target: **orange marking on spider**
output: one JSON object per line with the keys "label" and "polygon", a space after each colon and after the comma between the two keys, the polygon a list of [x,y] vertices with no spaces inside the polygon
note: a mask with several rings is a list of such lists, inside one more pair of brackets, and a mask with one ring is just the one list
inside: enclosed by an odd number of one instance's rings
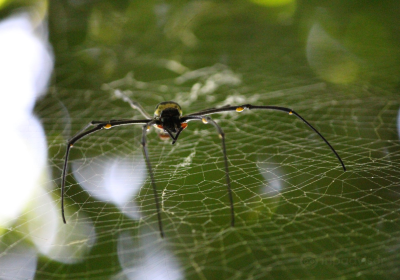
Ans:
{"label": "orange marking on spider", "polygon": [[166,140],[170,139],[170,136],[168,134],[164,134],[160,133],[159,136],[160,139],[162,140]]}

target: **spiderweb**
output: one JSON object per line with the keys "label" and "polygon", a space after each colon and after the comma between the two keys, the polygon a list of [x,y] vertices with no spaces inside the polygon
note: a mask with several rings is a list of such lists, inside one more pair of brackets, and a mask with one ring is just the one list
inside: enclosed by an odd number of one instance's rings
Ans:
{"label": "spiderweb", "polygon": [[[166,37],[180,34],[183,44],[194,52],[184,53],[183,59],[170,59],[177,50],[166,44],[158,44],[169,51],[168,55],[158,49],[146,49],[159,34],[154,26],[148,26],[144,37],[133,35],[112,46],[89,41],[79,44],[73,55],[61,52],[65,38],[56,38],[57,61],[53,82],[46,96],[37,102],[35,112],[45,131],[47,146],[47,163],[40,180],[40,190],[33,192],[25,209],[15,222],[0,230],[0,279],[310,279],[398,279],[400,262],[399,253],[400,232],[399,227],[399,100],[393,82],[397,72],[379,68],[373,70],[373,77],[387,77],[384,82],[349,83],[335,86],[322,82],[327,76],[317,77],[309,69],[320,68],[320,59],[304,62],[296,49],[290,49],[285,36],[275,36],[274,48],[260,39],[269,51],[261,51],[257,40],[248,42],[239,35],[238,42],[247,42],[242,52],[234,48],[236,41],[228,37],[217,40],[209,34],[197,33],[205,50],[193,48],[195,36],[187,26],[195,23],[191,16],[180,8],[168,21]],[[127,126],[103,130],[81,139],[71,150],[66,179],[65,208],[67,224],[62,223],[60,207],[60,185],[67,140],[93,120],[142,119],[142,115],[121,98],[120,92],[140,103],[151,116],[158,102],[172,100],[180,104],[185,114],[212,107],[246,104],[284,106],[295,110],[325,136],[342,158],[347,168],[346,173],[327,145],[299,119],[292,115],[271,111],[249,111],[216,114],[211,117],[224,129],[236,220],[235,227],[230,227],[230,210],[221,143],[214,126],[191,121],[175,145],[159,138],[153,127],[147,134],[148,148],[160,202],[165,238],[160,238],[153,192],[140,144],[142,126]],[[191,12],[214,11],[198,28],[204,32],[216,24],[218,33],[230,29],[238,33],[250,30],[245,25],[226,26],[213,21],[224,16],[209,2],[188,4]],[[322,28],[316,24],[310,33],[321,39]],[[182,30],[174,30],[174,22],[186,22]],[[241,16],[238,8],[230,8],[226,12]],[[163,5],[158,5],[156,12],[162,14]],[[124,36],[112,27],[115,36]],[[124,18],[137,19],[131,13]],[[99,16],[99,10],[93,12],[92,17]],[[257,29],[260,23],[250,22]],[[117,60],[118,70],[113,69]]]}
{"label": "spiderweb", "polygon": [[[308,279],[314,277],[332,279],[360,277],[394,278],[397,274],[398,212],[398,147],[396,123],[398,103],[365,90],[359,94],[359,87],[345,92],[322,83],[292,84],[287,88],[265,92],[259,90],[265,83],[253,81],[252,85],[245,85],[243,76],[222,65],[215,65],[179,78],[154,82],[140,82],[129,73],[125,78],[103,85],[100,90],[70,93],[58,88],[57,97],[63,102],[55,102],[51,93],[37,108],[46,126],[57,135],[48,141],[52,154],[49,163],[55,170],[53,196],[58,197],[61,170],[66,143],[57,137],[68,138],[92,120],[143,118],[115,94],[116,88],[140,103],[151,113],[158,101],[174,100],[180,103],[186,114],[206,107],[248,103],[290,106],[322,132],[340,154],[348,169],[345,173],[336,158],[320,138],[295,117],[280,112],[252,111],[219,114],[213,116],[225,131],[230,173],[235,205],[236,226],[231,229],[229,206],[220,140],[212,126],[192,122],[175,145],[160,139],[154,131],[148,133],[149,153],[161,202],[165,239],[159,237],[154,199],[140,144],[141,126],[122,127],[98,132],[79,141],[72,150],[67,180],[66,204],[67,228],[66,238],[73,236],[75,231],[84,232],[90,236],[69,244],[62,241],[54,246],[75,248],[77,252],[88,246],[86,252],[73,267],[67,265],[73,254],[56,264],[43,260],[37,271],[38,278],[57,278],[67,272],[68,278],[103,279],[225,279],[271,279],[292,278]],[[59,124],[46,116],[60,115],[71,122]]]}

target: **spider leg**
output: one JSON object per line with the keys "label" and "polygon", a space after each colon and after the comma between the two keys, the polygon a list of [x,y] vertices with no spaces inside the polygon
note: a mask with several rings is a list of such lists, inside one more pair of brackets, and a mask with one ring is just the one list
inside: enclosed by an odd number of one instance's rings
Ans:
{"label": "spider leg", "polygon": [[181,132],[183,131],[184,127],[181,127],[178,131],[173,139],[172,145],[173,143],[174,145],[177,140]]}
{"label": "spider leg", "polygon": [[[167,129],[163,130],[166,131],[170,137],[174,140],[173,143],[177,142],[176,141],[176,139],[177,137],[173,135],[171,131]],[[177,134],[178,136],[178,133]]]}
{"label": "spider leg", "polygon": [[342,166],[343,170],[346,171],[346,168],[342,160],[339,155],[333,147],[322,134],[307,121],[301,116],[296,112],[289,108],[277,106],[257,106],[249,104],[245,104],[238,106],[226,106],[219,108],[213,108],[200,111],[200,112],[189,114],[181,118],[182,121],[188,120],[192,117],[197,116],[201,113],[201,115],[209,115],[217,113],[232,111],[242,112],[244,109],[255,110],[270,110],[281,111],[289,113],[290,115],[294,115],[301,120],[311,129],[317,134],[319,135],[322,140],[326,143],[337,158]]}
{"label": "spider leg", "polygon": [[[64,210],[64,196],[65,184],[66,174],[68,162],[69,153],[74,144],[82,138],[88,135],[103,129],[109,129],[116,126],[128,125],[137,124],[145,124],[150,122],[152,120],[112,120],[108,121],[92,121],[87,125],[68,141],[67,146],[63,168],[62,174],[61,193],[61,208],[62,218],[65,225],[66,221]],[[93,129],[87,130],[90,126],[95,126]]]}
{"label": "spider leg", "polygon": [[219,136],[221,139],[222,148],[223,152],[225,168],[226,181],[227,185],[227,189],[230,202],[231,218],[231,226],[234,227],[235,223],[234,207],[233,198],[230,179],[229,172],[227,156],[226,150],[225,139],[225,134],[222,129],[211,117],[205,116],[193,116],[189,115],[189,116],[184,117],[184,121],[191,120],[202,120],[204,124],[210,123],[217,129]]}
{"label": "spider leg", "polygon": [[158,222],[159,229],[161,238],[165,237],[164,236],[164,233],[162,223],[161,213],[160,208],[158,195],[152,168],[149,158],[147,147],[146,134],[147,131],[153,123],[155,121],[150,121],[150,122],[143,126],[142,135],[142,139],[141,143],[143,148],[143,152],[145,156],[147,167],[150,174],[153,191],[156,207]]}
{"label": "spider leg", "polygon": [[182,126],[184,127],[180,127],[178,131],[175,135],[175,136],[173,135],[171,131],[167,129],[165,130],[172,139],[173,139],[172,144],[176,144],[175,143],[177,140],[180,134],[187,126]]}
{"label": "spider leg", "polygon": [[148,114],[142,106],[137,102],[133,101],[127,96],[119,90],[115,90],[114,94],[118,97],[122,99],[124,101],[130,104],[130,106],[134,109],[138,110],[145,118],[150,119],[152,118],[150,114]]}
{"label": "spider leg", "polygon": [[225,105],[221,107],[215,108],[215,107],[202,110],[195,113],[189,114],[190,115],[207,115],[209,111],[217,110],[222,109],[228,108],[230,107],[234,107],[232,106],[228,104],[229,105]]}

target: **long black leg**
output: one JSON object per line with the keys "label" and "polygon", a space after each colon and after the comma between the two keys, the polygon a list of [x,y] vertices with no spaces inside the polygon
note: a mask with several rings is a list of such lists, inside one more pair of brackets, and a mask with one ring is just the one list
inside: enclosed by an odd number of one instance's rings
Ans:
{"label": "long black leg", "polygon": [[173,139],[172,145],[173,143],[174,145],[176,141],[177,141],[180,134],[183,130],[185,128],[181,127],[178,131]]}
{"label": "long black leg", "polygon": [[158,222],[160,234],[161,238],[164,238],[164,234],[162,222],[161,214],[158,195],[153,172],[151,164],[149,158],[147,147],[146,135],[147,131],[150,127],[152,124],[152,122],[149,122],[149,123],[143,126],[142,136],[142,140],[141,143],[143,148],[143,152],[145,156],[147,167],[150,174],[153,191],[156,207]]}
{"label": "long black leg", "polygon": [[225,135],[222,129],[211,117],[205,116],[188,116],[184,118],[186,119],[184,120],[202,120],[204,124],[209,123],[210,123],[216,128],[221,139],[222,148],[223,152],[225,167],[225,171],[227,187],[228,194],[230,202],[231,218],[231,226],[234,227],[235,223],[234,207],[233,198],[230,179],[229,172],[227,156],[226,150],[225,139]]}
{"label": "long black leg", "polygon": [[171,131],[166,129],[165,131],[166,131],[173,141],[172,140],[172,144],[176,144],[175,143],[177,140],[180,134],[184,128],[185,127],[181,127],[175,135],[175,136],[173,135]]}
{"label": "long black leg", "polygon": [[[176,136],[173,135],[171,131],[166,129],[167,130],[163,130],[166,131],[171,138],[172,139],[173,139],[172,145],[173,144],[176,142]],[[177,134],[178,136],[178,133]]]}
{"label": "long black leg", "polygon": [[[64,197],[65,183],[68,160],[70,150],[74,144],[82,138],[88,135],[103,129],[109,129],[116,126],[128,125],[137,124],[147,124],[152,120],[112,120],[108,121],[92,121],[73,137],[68,141],[64,164],[62,173],[61,194],[61,208],[62,218],[65,225],[66,221],[64,210]],[[93,129],[87,130],[90,126],[95,126]]]}
{"label": "long black leg", "polygon": [[233,111],[241,112],[245,109],[254,110],[270,110],[281,111],[289,113],[294,115],[304,122],[306,125],[319,135],[322,140],[326,143],[337,158],[342,166],[343,170],[346,171],[346,168],[342,160],[339,155],[330,143],[324,138],[320,132],[316,129],[307,121],[296,112],[291,109],[285,107],[275,106],[256,106],[249,104],[246,104],[238,106],[226,106],[219,108],[214,108],[207,110],[203,110],[199,112],[186,115],[181,118],[182,123],[187,120],[193,119],[192,117],[198,116],[209,115],[222,112]]}

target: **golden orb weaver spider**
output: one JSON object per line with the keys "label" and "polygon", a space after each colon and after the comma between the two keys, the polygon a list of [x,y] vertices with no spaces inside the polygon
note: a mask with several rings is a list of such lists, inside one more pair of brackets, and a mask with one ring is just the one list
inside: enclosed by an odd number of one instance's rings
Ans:
{"label": "golden orb weaver spider", "polygon": [[[140,104],[131,100],[126,96],[121,94],[123,100],[129,103],[133,109],[137,110],[147,119],[137,120],[130,119],[101,121],[92,121],[68,141],[64,164],[62,173],[61,196],[61,211],[64,224],[66,224],[64,209],[64,194],[66,173],[70,148],[80,139],[88,135],[103,129],[109,129],[113,127],[126,125],[143,124],[141,142],[146,162],[147,168],[150,174],[151,181],[156,207],[159,229],[162,239],[164,234],[157,190],[147,148],[146,133],[153,125],[165,133],[163,139],[167,134],[173,140],[172,145],[176,142],[180,134],[187,126],[189,121],[196,120],[202,121],[205,124],[209,123],[215,127],[221,139],[222,149],[224,159],[226,183],[230,203],[231,223],[232,228],[235,224],[234,204],[231,187],[227,157],[225,141],[225,135],[222,129],[209,115],[217,113],[232,111],[241,112],[246,109],[251,110],[268,110],[283,111],[295,116],[301,120],[319,136],[328,145],[339,161],[344,171],[347,170],[342,160],[331,144],[313,126],[297,113],[289,108],[277,106],[258,106],[247,104],[236,106],[232,106],[228,105],[223,107],[206,109],[198,112],[182,116],[182,110],[179,104],[172,101],[162,102],[157,105],[155,110],[154,117],[151,117]],[[93,128],[88,130],[90,126],[96,126]]]}

